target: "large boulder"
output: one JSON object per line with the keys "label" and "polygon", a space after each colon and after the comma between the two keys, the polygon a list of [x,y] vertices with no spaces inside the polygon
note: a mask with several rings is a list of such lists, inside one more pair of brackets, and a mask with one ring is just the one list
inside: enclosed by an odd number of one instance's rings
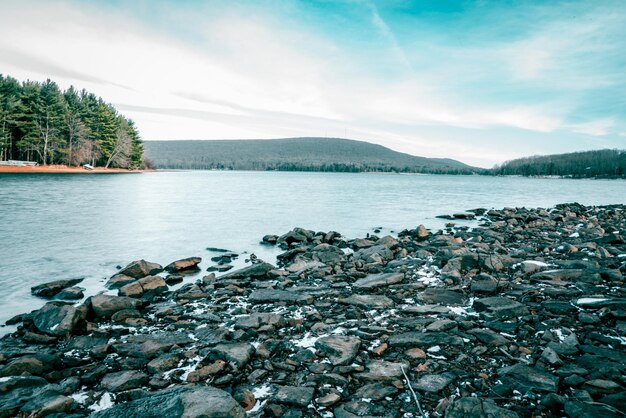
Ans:
{"label": "large boulder", "polygon": [[173,262],[166,266],[165,270],[169,272],[176,272],[192,270],[198,270],[198,265],[203,259],[199,257],[188,257],[190,258],[181,259]]}
{"label": "large boulder", "polygon": [[136,309],[140,306],[140,302],[131,298],[122,296],[102,295],[97,295],[92,297],[88,300],[93,312],[95,316],[102,318],[109,318],[114,314],[119,311],[127,309],[131,310]]}
{"label": "large boulder", "polygon": [[369,289],[386,286],[399,283],[404,280],[404,273],[398,272],[390,273],[371,274],[367,276],[356,281],[352,286],[358,289]]}
{"label": "large boulder", "polygon": [[148,276],[125,285],[119,289],[119,295],[138,298],[147,295],[151,295],[151,296],[165,292],[168,290],[167,284],[163,278],[159,276]]}
{"label": "large boulder", "polygon": [[266,276],[268,272],[275,269],[275,267],[268,263],[263,262],[261,263],[253,264],[243,268],[231,272],[223,275],[219,277],[220,280],[229,279],[258,278],[262,278]]}
{"label": "large boulder", "polygon": [[33,318],[33,323],[38,330],[47,334],[55,336],[64,336],[73,333],[80,321],[82,316],[82,312],[71,305],[53,302],[50,302],[36,312]]}
{"label": "large boulder", "polygon": [[315,341],[315,347],[327,355],[334,366],[350,364],[358,352],[361,342],[361,341],[358,337],[335,335],[323,337]]}
{"label": "large boulder", "polygon": [[193,418],[197,417],[212,418],[245,418],[245,412],[241,407],[227,392],[213,387],[199,386],[190,386],[164,390],[129,402],[118,404],[110,408],[92,414],[91,418],[116,418],[120,417],[129,418]]}
{"label": "large boulder", "polygon": [[132,389],[138,388],[144,385],[148,382],[148,377],[145,373],[138,371],[133,370],[129,371],[124,371],[106,374],[102,380],[101,384],[104,389],[114,393]]}
{"label": "large boulder", "polygon": [[75,285],[81,282],[84,279],[59,280],[46,283],[31,287],[31,293],[36,296],[48,298],[52,298],[64,289]]}
{"label": "large boulder", "polygon": [[141,259],[132,262],[128,265],[118,272],[118,275],[123,275],[138,279],[142,278],[146,276],[158,274],[164,270],[161,265]]}

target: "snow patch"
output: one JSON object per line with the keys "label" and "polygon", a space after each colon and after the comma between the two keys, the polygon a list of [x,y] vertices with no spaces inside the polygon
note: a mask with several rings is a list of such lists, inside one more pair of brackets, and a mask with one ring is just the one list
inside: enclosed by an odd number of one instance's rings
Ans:
{"label": "snow patch", "polygon": [[90,406],[89,405],[89,409],[95,412],[101,411],[109,408],[113,406],[113,404],[114,398],[112,394],[108,392],[105,392],[101,397],[99,401]]}

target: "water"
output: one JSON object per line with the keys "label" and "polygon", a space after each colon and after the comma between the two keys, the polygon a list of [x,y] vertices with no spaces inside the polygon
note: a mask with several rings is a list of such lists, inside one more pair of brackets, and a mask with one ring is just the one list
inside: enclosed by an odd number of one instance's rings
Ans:
{"label": "water", "polygon": [[274,261],[276,250],[258,244],[263,234],[283,234],[296,226],[322,231],[335,230],[350,238],[362,237],[376,227],[383,227],[382,235],[421,224],[438,229],[446,222],[434,217],[478,207],[499,208],[506,206],[549,207],[559,203],[576,201],[585,204],[626,203],[626,182],[619,180],[587,180],[508,178],[469,176],[266,172],[197,172],[166,172],[119,175],[0,175],[0,324],[15,314],[38,308],[44,301],[30,296],[30,287],[51,280],[84,277],[82,285],[90,295],[102,290],[105,279],[115,273],[117,266],[141,258],[165,264],[177,259],[197,255],[203,257],[203,269],[212,264],[206,247],[220,247],[239,252],[249,251],[268,261]]}

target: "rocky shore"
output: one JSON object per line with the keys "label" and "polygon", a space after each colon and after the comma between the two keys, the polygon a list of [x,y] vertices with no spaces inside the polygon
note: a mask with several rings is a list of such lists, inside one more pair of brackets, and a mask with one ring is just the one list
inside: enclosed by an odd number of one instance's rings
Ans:
{"label": "rocky shore", "polygon": [[[422,226],[390,236],[348,240],[335,232],[316,232],[297,228],[281,236],[265,235],[263,243],[282,247],[276,266],[250,257],[250,264],[242,269],[212,268],[216,273],[199,273],[197,256],[162,266],[142,260],[131,263],[108,281],[109,291],[77,303],[62,301],[83,298],[76,281],[57,281],[32,288],[35,295],[54,299],[38,310],[12,319],[18,330],[0,341],[0,417],[246,417],[533,417],[623,417],[626,413],[626,206],[593,207],[568,204],[549,209],[477,209],[453,216],[446,230],[430,231]],[[225,251],[214,260],[221,267],[238,255]],[[476,216],[475,227],[454,225]],[[171,286],[184,280],[188,283],[172,290]]]}

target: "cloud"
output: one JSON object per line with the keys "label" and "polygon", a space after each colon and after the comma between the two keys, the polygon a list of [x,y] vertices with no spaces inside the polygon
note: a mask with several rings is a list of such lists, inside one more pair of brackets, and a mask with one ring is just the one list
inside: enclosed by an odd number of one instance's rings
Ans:
{"label": "cloud", "polygon": [[[22,1],[4,7],[0,19],[0,71],[22,79],[54,79],[65,88],[71,84],[93,91],[135,119],[144,139],[229,138],[265,138],[289,136],[352,136],[418,155],[445,156],[487,165],[531,152],[581,146],[597,146],[599,135],[607,145],[620,145],[626,111],[623,99],[626,83],[618,70],[623,68],[626,31],[621,24],[626,15],[619,7],[589,7],[579,2],[551,5],[480,6],[478,2],[448,15],[443,12],[415,13],[411,10],[394,8],[397,3],[354,1],[344,3],[274,2],[272,8],[245,2],[198,4],[165,1],[105,3]],[[509,141],[516,146],[494,146],[494,140]],[[536,150],[521,145],[530,142]]]}

